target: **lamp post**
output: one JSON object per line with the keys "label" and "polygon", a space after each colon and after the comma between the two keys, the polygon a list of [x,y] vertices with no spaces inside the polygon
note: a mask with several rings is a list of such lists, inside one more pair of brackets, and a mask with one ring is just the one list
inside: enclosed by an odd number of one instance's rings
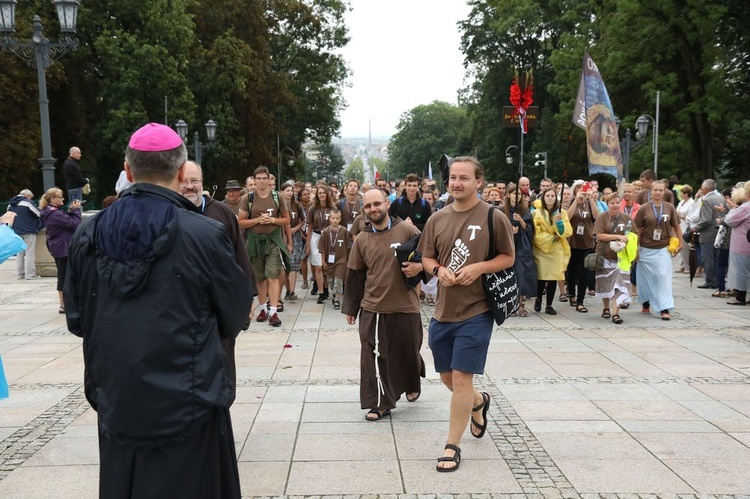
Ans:
{"label": "lamp post", "polygon": [[654,134],[652,142],[652,152],[654,156],[654,172],[658,179],[658,144],[659,124],[660,102],[660,92],[657,90],[656,97],[656,118],[646,114],[640,116],[636,121],[637,132],[636,137],[638,139],[645,139],[648,134],[649,121],[654,124]]}
{"label": "lamp post", "polygon": [[188,126],[184,120],[181,119],[176,122],[175,127],[178,134],[186,145],[189,150],[193,150],[195,162],[201,165],[202,163],[202,153],[204,149],[208,150],[213,147],[216,136],[217,123],[211,120],[205,123],[207,139],[207,143],[201,143],[198,132],[194,132],[193,144],[189,145],[187,144]]}
{"label": "lamp post", "polygon": [[[291,167],[296,159],[296,153],[290,148],[286,147],[278,151],[278,166],[277,164],[278,185],[280,186],[282,182],[281,178],[282,170],[282,155],[288,151],[288,153],[293,159],[289,159],[288,165]],[[278,146],[278,135],[277,137],[277,148]]]}
{"label": "lamp post", "polygon": [[44,35],[40,17],[35,15],[32,22],[32,37],[30,42],[21,42],[15,35],[15,7],[18,0],[0,0],[0,49],[13,53],[28,65],[37,69],[42,147],[42,156],[39,160],[43,174],[43,187],[45,192],[55,186],[55,160],[52,156],[49,110],[49,102],[47,96],[45,71],[57,59],[70,50],[75,50],[79,42],[74,36],[76,32],[76,25],[79,0],[53,0],[60,23],[60,37],[57,43],[50,42]]}
{"label": "lamp post", "polygon": [[512,149],[518,149],[518,146],[513,145],[506,147],[505,156],[506,164],[511,165],[512,165],[513,161],[513,157],[511,156],[510,151]]}

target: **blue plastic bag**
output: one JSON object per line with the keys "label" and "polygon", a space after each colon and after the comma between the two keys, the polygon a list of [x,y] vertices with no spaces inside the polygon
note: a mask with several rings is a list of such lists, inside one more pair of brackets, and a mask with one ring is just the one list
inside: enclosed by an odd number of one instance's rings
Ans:
{"label": "blue plastic bag", "polygon": [[0,225],[0,263],[2,263],[10,257],[26,249],[26,245],[23,239],[19,236],[7,225]]}
{"label": "blue plastic bag", "polygon": [[9,388],[5,374],[2,361],[2,357],[0,355],[0,400],[4,399],[9,397]]}

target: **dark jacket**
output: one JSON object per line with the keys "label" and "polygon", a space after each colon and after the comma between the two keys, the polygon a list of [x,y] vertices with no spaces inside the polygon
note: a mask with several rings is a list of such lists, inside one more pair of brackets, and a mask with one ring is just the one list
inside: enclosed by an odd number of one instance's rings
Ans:
{"label": "dark jacket", "polygon": [[51,255],[55,258],[64,258],[68,256],[69,245],[76,229],[81,223],[81,212],[80,208],[75,209],[71,212],[67,212],[47,204],[41,213],[41,218],[46,228],[47,242],[46,240],[47,247]]}
{"label": "dark jacket", "polygon": [[79,161],[69,156],[64,162],[62,168],[67,190],[81,188],[87,184],[88,180],[82,173],[79,166]]}
{"label": "dark jacket", "polygon": [[156,185],[139,183],[123,192],[119,201],[83,223],[72,240],[64,293],[67,324],[72,333],[83,338],[85,394],[97,413],[100,432],[116,441],[154,445],[183,439],[198,432],[214,409],[228,407],[236,395],[220,340],[236,337],[249,313],[252,302],[249,279],[237,265],[227,232],[221,224],[198,213],[195,206],[176,192]]}
{"label": "dark jacket", "polygon": [[11,199],[8,210],[17,214],[13,224],[13,229],[15,233],[21,236],[29,234],[37,234],[43,225],[40,217],[41,213],[36,204],[24,196],[19,195]]}
{"label": "dark jacket", "polygon": [[422,232],[427,220],[432,215],[432,210],[428,202],[418,194],[414,203],[411,203],[405,195],[398,198],[391,204],[389,211],[389,215],[393,217],[397,217],[403,220],[410,218],[412,223]]}

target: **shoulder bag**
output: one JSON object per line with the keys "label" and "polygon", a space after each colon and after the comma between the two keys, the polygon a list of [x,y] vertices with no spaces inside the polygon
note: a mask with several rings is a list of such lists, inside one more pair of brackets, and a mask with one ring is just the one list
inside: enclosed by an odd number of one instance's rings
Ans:
{"label": "shoulder bag", "polygon": [[[492,273],[486,273],[482,275],[482,284],[486,297],[487,302],[492,316],[498,326],[503,324],[507,317],[517,310],[519,303],[519,289],[513,267]],[[489,240],[490,239],[487,260],[492,260],[497,254],[495,247],[495,235],[493,217],[494,207],[490,207],[488,214]]]}

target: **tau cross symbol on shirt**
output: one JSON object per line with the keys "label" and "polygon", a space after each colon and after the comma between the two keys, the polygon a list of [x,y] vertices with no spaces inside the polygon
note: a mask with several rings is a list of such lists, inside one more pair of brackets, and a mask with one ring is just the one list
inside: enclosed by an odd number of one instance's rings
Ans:
{"label": "tau cross symbol on shirt", "polygon": [[274,209],[272,208],[270,208],[266,210],[268,214],[268,216],[273,216]]}
{"label": "tau cross symbol on shirt", "polygon": [[351,212],[352,218],[352,219],[356,218],[358,214],[358,212],[357,211],[353,211]]}
{"label": "tau cross symbol on shirt", "polygon": [[669,220],[669,215],[667,214],[663,215],[662,216],[662,221],[664,222],[668,222]]}
{"label": "tau cross symbol on shirt", "polygon": [[481,227],[477,225],[469,225],[466,229],[471,231],[470,241],[474,240],[476,237],[476,232],[477,230],[481,230]]}
{"label": "tau cross symbol on shirt", "polygon": [[400,244],[402,243],[392,243],[391,245],[390,243],[390,248],[393,248],[394,250],[394,256],[397,256],[396,249],[397,248],[402,245]]}

